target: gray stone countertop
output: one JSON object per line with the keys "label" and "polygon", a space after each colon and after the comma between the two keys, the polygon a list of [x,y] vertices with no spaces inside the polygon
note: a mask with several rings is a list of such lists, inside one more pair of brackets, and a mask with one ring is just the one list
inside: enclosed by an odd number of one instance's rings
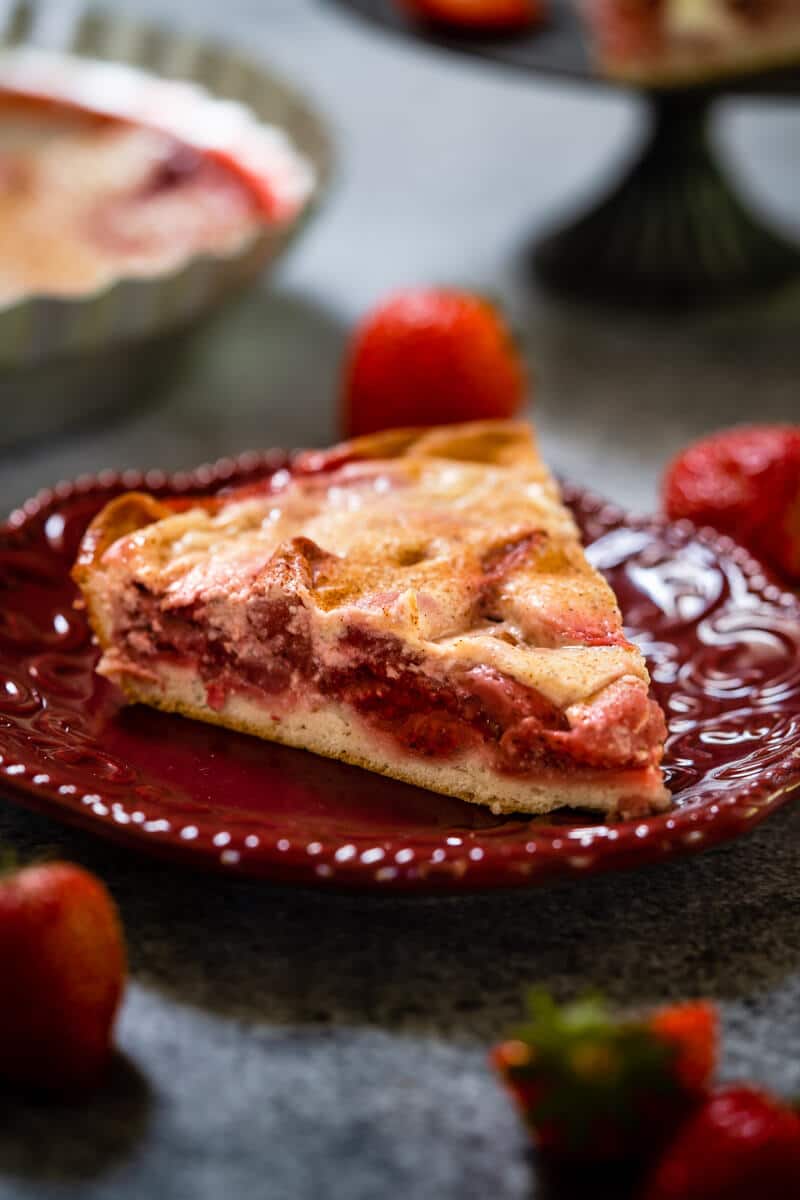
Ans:
{"label": "gray stone countertop", "polygon": [[[390,1200],[516,1200],[544,1195],[518,1122],[485,1065],[485,1045],[519,1015],[521,990],[534,981],[569,996],[592,985],[627,1005],[707,993],[722,1003],[726,1038],[724,1072],[800,1091],[800,807],[789,807],[748,838],[705,856],[657,868],[536,892],[432,900],[331,895],[242,883],[171,869],[113,848],[1,802],[0,839],[25,855],[51,847],[99,872],[119,900],[130,941],[132,977],[119,1028],[120,1056],[107,1086],[84,1107],[55,1109],[0,1092],[0,1200]],[[108,466],[183,466],[256,445],[324,443],[334,435],[337,372],[344,339],[354,318],[392,286],[431,280],[462,284],[500,295],[509,306],[535,373],[534,414],[550,461],[565,474],[638,509],[653,507],[662,463],[687,439],[710,427],[748,419],[796,419],[800,413],[797,297],[702,317],[653,320],[555,305],[532,286],[525,262],[533,237],[576,205],[628,154],[641,116],[630,98],[525,79],[383,38],[312,0],[172,0],[167,18],[244,46],[302,84],[328,115],[338,143],[338,179],[313,225],[276,272],[197,335],[180,362],[167,362],[153,403],[110,424],[0,457],[0,503],[5,511],[53,480]],[[729,104],[720,115],[719,143],[756,203],[783,229],[800,235],[800,110],[786,101]],[[156,0],[124,5],[166,20]]]}

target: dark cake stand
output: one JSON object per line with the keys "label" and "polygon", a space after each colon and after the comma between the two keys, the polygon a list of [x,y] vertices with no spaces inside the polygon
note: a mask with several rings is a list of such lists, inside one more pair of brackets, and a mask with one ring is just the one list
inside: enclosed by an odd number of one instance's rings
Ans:
{"label": "dark cake stand", "polygon": [[[551,288],[574,298],[648,307],[683,307],[740,298],[779,285],[800,274],[800,248],[764,226],[737,194],[715,156],[709,138],[710,113],[715,102],[722,95],[772,96],[800,91],[800,70],[771,72],[677,88],[640,90],[649,108],[648,133],[632,165],[593,209],[540,242],[533,253],[538,276]],[[588,84],[611,84],[592,65],[574,3],[569,0],[551,0],[548,26],[512,36],[486,38],[438,32],[407,19],[391,0],[337,0],[340,5],[389,30],[445,49],[475,56],[530,73],[545,74]]]}

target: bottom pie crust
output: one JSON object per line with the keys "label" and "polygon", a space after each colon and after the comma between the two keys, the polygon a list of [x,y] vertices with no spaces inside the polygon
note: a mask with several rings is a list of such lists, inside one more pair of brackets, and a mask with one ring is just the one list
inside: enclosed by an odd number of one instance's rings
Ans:
{"label": "bottom pie crust", "polygon": [[151,678],[120,671],[113,676],[131,702],[142,702],[156,708],[337,759],[404,782],[488,807],[497,815],[513,813],[542,814],[564,806],[599,811],[613,817],[630,818],[669,808],[672,801],[666,789],[658,787],[662,775],[656,766],[612,772],[579,766],[569,773],[542,770],[520,777],[501,776],[488,767],[479,753],[468,752],[447,761],[425,759],[404,752],[379,736],[351,707],[325,699],[324,706],[295,708],[278,714],[246,694],[229,691],[218,710],[208,707],[205,684],[194,670],[162,662],[150,667]]}

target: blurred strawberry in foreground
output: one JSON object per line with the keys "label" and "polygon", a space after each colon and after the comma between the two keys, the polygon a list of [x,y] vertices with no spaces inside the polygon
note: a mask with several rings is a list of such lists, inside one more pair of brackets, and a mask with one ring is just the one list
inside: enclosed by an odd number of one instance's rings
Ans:
{"label": "blurred strawberry in foreground", "polygon": [[521,358],[502,315],[491,303],[477,296],[453,290],[420,288],[399,292],[371,312],[354,334],[345,368],[342,399],[344,435],[350,437],[394,427],[456,423],[473,420],[514,417],[525,400],[526,377]]}
{"label": "blurred strawberry in foreground", "polygon": [[608,1162],[655,1153],[704,1096],[716,1063],[717,1015],[713,1006],[700,1002],[664,1008],[644,1017],[620,1019],[613,1016],[602,999],[588,998],[559,1008],[550,997],[536,992],[529,998],[530,1021],[518,1031],[516,1038],[493,1049],[491,1059],[521,1111],[540,1150],[549,1155],[585,1162]]}
{"label": "blurred strawberry in foreground", "polygon": [[441,25],[473,31],[506,32],[525,28],[540,21],[543,15],[543,0],[398,0],[399,6],[416,18]]}
{"label": "blurred strawberry in foreground", "polygon": [[669,467],[663,483],[664,508],[672,519],[688,518],[700,525],[709,525],[739,541],[756,556],[792,582],[800,584],[800,426],[776,425],[734,428],[699,441],[680,454]]}
{"label": "blurred strawberry in foreground", "polygon": [[745,1086],[723,1088],[712,1094],[686,1122],[659,1160],[641,1195],[641,1200],[789,1200],[800,1195],[800,1117],[792,1109],[760,1090]]}
{"label": "blurred strawberry in foreground", "polygon": [[0,960],[4,965],[0,987],[0,1078],[24,1088],[54,1093],[67,1098],[97,1084],[110,1057],[113,1025],[123,990],[126,967],[124,939],[116,907],[103,884],[85,870],[66,862],[52,862],[0,874]]}

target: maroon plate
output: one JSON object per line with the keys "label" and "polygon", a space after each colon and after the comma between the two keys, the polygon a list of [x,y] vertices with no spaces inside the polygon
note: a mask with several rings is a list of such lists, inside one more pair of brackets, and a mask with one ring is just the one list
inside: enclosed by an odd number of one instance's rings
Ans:
{"label": "maroon plate", "polygon": [[157,494],[207,491],[230,481],[262,476],[286,462],[280,455],[248,456],[167,479],[162,473],[111,475],[64,484],[30,501],[0,531],[0,779],[27,805],[143,850],[192,863],[283,881],[420,890],[518,886],[651,862],[711,846],[745,832],[781,804],[800,781],[800,603],[767,580],[758,564],[726,538],[657,519],[637,520],[579,490],[566,493],[585,535],[594,564],[606,574],[620,599],[628,630],[647,655],[657,696],[668,714],[670,733],[665,764],[676,807],[669,813],[629,823],[601,824],[588,814],[533,819],[495,818],[489,811],[321,758],[141,707],[124,708],[114,687],[92,672],[98,656],[68,573],[84,526],[110,497],[127,488],[144,486]]}

